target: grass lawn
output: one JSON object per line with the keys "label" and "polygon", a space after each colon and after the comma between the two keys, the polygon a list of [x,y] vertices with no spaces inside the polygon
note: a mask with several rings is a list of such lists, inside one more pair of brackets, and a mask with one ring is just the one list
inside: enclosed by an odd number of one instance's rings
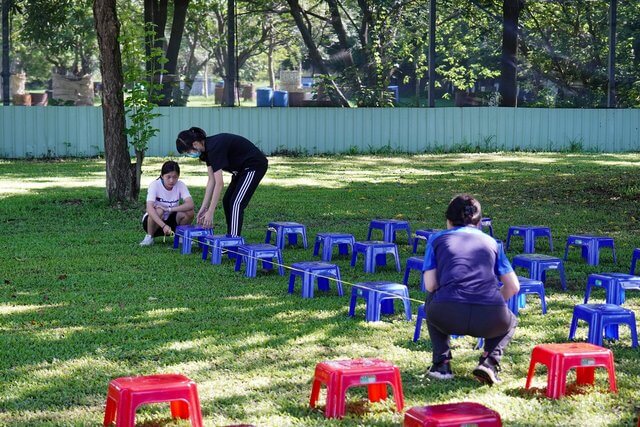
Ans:
{"label": "grass lawn", "polygon": [[[266,222],[283,219],[305,223],[311,243],[318,231],[344,231],[364,240],[369,220],[382,217],[409,219],[413,228],[442,228],[445,207],[454,193],[469,192],[480,198],[485,214],[492,217],[497,235],[504,240],[509,224],[545,224],[553,229],[555,255],[562,256],[567,234],[600,233],[615,237],[618,264],[605,249],[598,267],[587,266],[574,248],[566,264],[569,291],[561,291],[557,274],[550,272],[547,284],[548,315],[542,316],[535,296],[520,313],[518,330],[503,360],[502,385],[481,387],[470,375],[479,354],[471,337],[454,340],[453,381],[439,382],[424,376],[432,358],[426,326],[420,342],[412,343],[414,323],[404,321],[399,311],[376,324],[365,322],[363,304],[359,304],[356,318],[348,318],[348,296],[338,297],[335,288],[308,301],[287,292],[288,277],[262,271],[257,278],[245,279],[228,260],[218,267],[202,261],[199,253],[182,256],[159,238],[153,247],[140,248],[143,201],[127,209],[111,209],[105,201],[104,160],[18,161],[0,160],[0,249],[0,425],[99,425],[102,420],[108,381],[118,376],[178,372],[193,378],[198,385],[205,424],[213,426],[248,423],[260,426],[399,426],[403,415],[393,412],[393,401],[365,405],[365,390],[349,390],[349,414],[342,420],[325,420],[321,412],[308,407],[314,364],[325,359],[382,357],[401,368],[406,407],[467,400],[479,402],[499,411],[506,426],[633,425],[640,399],[638,350],[631,349],[629,329],[621,326],[621,341],[606,343],[615,353],[619,393],[609,394],[605,371],[597,370],[595,387],[572,387],[570,396],[557,401],[544,398],[545,368],[538,368],[533,391],[523,390],[530,354],[534,344],[566,341],[573,305],[581,302],[588,273],[606,271],[628,272],[633,247],[639,246],[640,155],[499,153],[384,157],[353,156],[301,158],[270,158],[270,169],[248,208],[243,234],[250,243],[264,239]],[[373,275],[363,274],[361,261],[352,269],[347,258],[336,259],[347,282],[402,279],[402,274],[388,267]],[[199,204],[206,180],[205,167],[193,160],[181,159],[182,176]],[[170,420],[168,405],[141,406],[136,420],[144,426],[188,424]],[[312,259],[311,248],[286,248],[285,264]],[[164,158],[146,159],[143,187],[156,177]],[[628,291],[625,306],[639,312],[640,294]],[[424,300],[415,274],[409,287],[412,298]],[[402,265],[411,254],[404,238],[400,237]],[[604,301],[604,292],[598,288],[591,295],[594,302]],[[220,232],[224,226],[221,209],[214,220]],[[586,326],[580,326],[577,337],[586,339]],[[551,253],[542,240],[538,252]]]}

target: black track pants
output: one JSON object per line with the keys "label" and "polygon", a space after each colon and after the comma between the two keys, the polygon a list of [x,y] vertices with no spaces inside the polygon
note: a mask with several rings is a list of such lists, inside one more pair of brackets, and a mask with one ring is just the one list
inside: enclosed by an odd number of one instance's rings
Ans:
{"label": "black track pants", "polygon": [[247,207],[251,198],[267,170],[267,163],[263,167],[251,168],[247,168],[233,175],[231,182],[227,188],[223,198],[223,204],[227,225],[227,234],[231,236],[241,236],[244,213],[245,208]]}
{"label": "black track pants", "polygon": [[485,305],[451,302],[434,302],[428,300],[426,306],[426,317],[429,334],[432,342],[433,352],[433,362],[437,363],[445,359],[452,359],[449,343],[450,335],[469,335],[475,337],[481,337],[485,339],[484,349],[494,361],[499,363],[505,347],[509,344],[513,336],[517,323],[517,319],[505,304],[499,305]]}

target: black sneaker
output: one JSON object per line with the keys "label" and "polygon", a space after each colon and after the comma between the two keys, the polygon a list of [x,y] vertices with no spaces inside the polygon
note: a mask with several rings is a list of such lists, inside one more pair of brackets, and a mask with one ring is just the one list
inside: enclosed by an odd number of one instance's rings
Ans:
{"label": "black sneaker", "polygon": [[428,376],[434,378],[442,380],[449,380],[454,378],[450,365],[449,360],[446,360],[441,362],[437,363],[430,367],[427,373]]}
{"label": "black sneaker", "polygon": [[495,364],[491,363],[488,359],[484,359],[472,372],[476,379],[483,383],[491,385],[500,383],[502,380],[498,377],[498,373],[500,370],[499,364]]}

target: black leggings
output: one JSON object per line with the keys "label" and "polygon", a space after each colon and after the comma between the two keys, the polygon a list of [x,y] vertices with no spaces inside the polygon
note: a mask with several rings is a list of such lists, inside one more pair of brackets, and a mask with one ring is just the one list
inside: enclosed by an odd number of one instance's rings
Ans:
{"label": "black leggings", "polygon": [[433,302],[429,299],[426,304],[426,317],[429,334],[432,342],[433,352],[433,362],[437,363],[452,358],[449,341],[450,335],[469,335],[475,337],[481,337],[485,339],[484,350],[498,364],[505,349],[514,334],[517,323],[517,319],[505,304],[499,305],[485,305],[451,302]]}
{"label": "black leggings", "polygon": [[223,204],[227,225],[227,234],[231,236],[240,236],[242,230],[244,211],[262,178],[263,178],[267,170],[267,163],[265,162],[264,166],[251,168],[246,168],[235,174],[233,176],[223,198]]}

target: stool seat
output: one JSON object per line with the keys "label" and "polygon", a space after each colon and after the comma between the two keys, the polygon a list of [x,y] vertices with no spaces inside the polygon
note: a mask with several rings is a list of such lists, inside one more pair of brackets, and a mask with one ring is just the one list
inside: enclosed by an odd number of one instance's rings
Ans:
{"label": "stool seat", "polygon": [[443,231],[440,229],[420,229],[416,230],[414,239],[413,240],[413,254],[417,253],[418,246],[420,242],[425,242],[425,247],[430,237],[430,236],[438,232]]}
{"label": "stool seat", "polygon": [[506,242],[506,250],[509,250],[512,236],[518,236],[523,238],[523,253],[535,253],[535,243],[537,238],[546,237],[549,245],[550,251],[553,251],[553,244],[550,227],[541,226],[523,225],[509,226]]}
{"label": "stool seat", "polygon": [[422,269],[424,261],[423,258],[417,257],[411,257],[407,259],[403,280],[403,284],[408,287],[408,282],[411,270],[418,270],[420,277],[420,290],[423,292],[427,292],[424,282],[424,278],[422,273]]}
{"label": "stool seat", "polygon": [[137,407],[143,404],[170,402],[172,417],[177,418],[190,419],[191,425],[195,427],[199,427],[203,425],[199,399],[195,382],[183,375],[175,374],[161,374],[157,375],[130,377],[123,377],[112,380],[109,384],[103,425],[108,427],[114,420],[117,427],[135,427],[135,415]]}
{"label": "stool seat", "polygon": [[616,329],[607,337],[615,339],[618,339],[617,329],[617,325],[622,324],[626,324],[630,327],[633,349],[638,346],[635,315],[633,311],[614,304],[578,304],[574,308],[572,321],[569,334],[569,341],[574,339],[579,320],[586,321],[589,325],[589,329],[587,341],[590,343],[601,346],[603,342],[603,331],[610,325],[615,325]]}
{"label": "stool seat", "polygon": [[373,230],[378,229],[382,231],[382,240],[386,242],[393,243],[396,241],[396,231],[405,230],[407,234],[407,241],[410,246],[412,242],[410,225],[408,221],[391,219],[375,219],[370,221],[367,238],[367,240],[371,240]]}
{"label": "stool seat", "polygon": [[432,427],[436,426],[459,427],[466,426],[489,427],[498,427],[502,426],[501,418],[499,413],[475,402],[460,402],[458,403],[453,403],[410,408],[405,414],[403,427]]}
{"label": "stool seat", "polygon": [[244,238],[237,236],[237,237],[225,235],[206,235],[199,238],[203,246],[202,259],[206,260],[210,252],[211,254],[211,264],[222,264],[222,258],[223,250],[227,250],[229,259],[236,258],[237,248],[240,245],[245,244]]}
{"label": "stool seat", "polygon": [[595,367],[604,367],[608,371],[610,391],[617,392],[614,360],[613,353],[608,349],[588,343],[562,343],[560,344],[543,344],[535,346],[532,351],[525,389],[530,387],[535,371],[536,363],[547,365],[547,387],[546,396],[553,399],[561,398],[566,392],[566,378],[568,370],[576,368],[576,384],[593,384],[595,379]]}
{"label": "stool seat", "polygon": [[346,393],[349,388],[356,386],[367,386],[369,401],[374,402],[387,399],[387,384],[392,387],[393,395],[396,405],[397,411],[401,412],[404,406],[404,400],[401,377],[398,367],[389,362],[377,358],[369,359],[363,359],[327,361],[316,364],[310,399],[310,407],[315,408],[318,400],[321,386],[326,385],[327,393],[325,412],[325,418],[341,418],[345,415],[346,407]]}
{"label": "stool seat", "polygon": [[293,293],[296,279],[296,277],[301,277],[302,283],[302,298],[313,298],[314,294],[314,282],[317,278],[318,287],[320,290],[329,291],[329,279],[335,279],[339,296],[343,296],[343,289],[339,267],[337,265],[323,262],[300,262],[292,264],[290,273],[288,293]]}
{"label": "stool seat", "polygon": [[581,234],[577,235],[569,235],[565,247],[564,260],[567,260],[569,249],[572,246],[577,246],[581,247],[581,257],[586,260],[589,265],[597,266],[599,263],[599,258],[600,248],[606,247],[611,248],[613,256],[614,263],[617,262],[615,248],[614,239],[610,237],[585,234]]}
{"label": "stool seat", "polygon": [[546,270],[558,270],[560,277],[562,289],[566,291],[566,281],[563,260],[559,258],[551,256],[539,254],[521,254],[515,256],[512,261],[512,268],[521,267],[529,270],[529,278],[535,280],[540,281],[544,283],[546,280]]}
{"label": "stool seat", "polygon": [[213,234],[213,228],[208,228],[192,225],[177,225],[174,235],[173,249],[177,249],[182,242],[181,254],[191,254],[192,246],[193,241],[199,241],[200,237]]}
{"label": "stool seat", "polygon": [[351,262],[351,266],[355,268],[358,254],[362,253],[365,259],[364,268],[364,273],[375,273],[376,266],[385,266],[387,253],[393,255],[395,259],[396,269],[399,273],[401,270],[397,246],[393,243],[378,241],[363,241],[361,242],[356,242],[353,248]]}
{"label": "stool seat", "polygon": [[303,243],[303,247],[307,248],[306,226],[302,224],[294,222],[269,222],[267,228],[265,239],[265,243],[269,244],[271,240],[271,235],[273,231],[275,234],[275,246],[283,250],[285,246],[285,237],[289,244],[293,246],[297,245],[297,236],[301,235]]}
{"label": "stool seat", "polygon": [[338,245],[339,255],[348,255],[349,249],[353,250],[353,246],[355,243],[355,239],[352,234],[342,233],[318,233],[316,236],[313,255],[318,257],[320,246],[322,246],[322,252],[321,259],[326,262],[330,262],[332,258],[333,246]]}
{"label": "stool seat", "polygon": [[273,266],[273,258],[277,259],[278,272],[282,277],[284,273],[282,253],[280,249],[273,245],[267,244],[246,244],[238,246],[238,255],[236,258],[235,271],[240,271],[243,260],[246,264],[245,277],[256,277],[257,273],[257,264],[258,260],[262,261],[263,268],[267,270],[271,270]]}
{"label": "stool seat", "polygon": [[366,304],[365,317],[366,321],[380,321],[381,313],[390,314],[394,314],[393,299],[400,299],[404,307],[406,319],[411,321],[411,309],[408,290],[406,286],[401,284],[385,281],[378,281],[376,282],[361,282],[353,285],[350,302],[349,314],[350,318],[355,316],[355,310],[358,297],[364,298]]}

